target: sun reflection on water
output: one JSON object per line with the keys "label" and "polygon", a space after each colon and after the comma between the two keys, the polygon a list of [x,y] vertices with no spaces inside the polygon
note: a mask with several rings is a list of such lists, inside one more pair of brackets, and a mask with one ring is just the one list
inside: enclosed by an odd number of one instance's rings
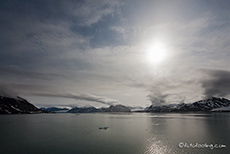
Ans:
{"label": "sun reflection on water", "polygon": [[171,153],[169,154],[174,154],[174,152],[168,147],[161,142],[161,140],[160,140],[155,137],[152,137],[148,139],[146,145],[146,149],[145,154],[166,154]]}

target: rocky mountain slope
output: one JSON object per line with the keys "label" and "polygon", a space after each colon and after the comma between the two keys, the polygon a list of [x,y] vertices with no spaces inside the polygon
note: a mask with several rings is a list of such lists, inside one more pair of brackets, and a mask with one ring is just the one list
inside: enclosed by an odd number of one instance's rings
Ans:
{"label": "rocky mountain slope", "polygon": [[220,98],[212,97],[211,99],[203,100],[198,101],[193,103],[187,104],[184,103],[180,104],[167,105],[159,106],[151,106],[145,109],[145,111],[150,112],[209,112],[214,109],[217,108],[226,107],[230,106],[230,100],[224,98]]}
{"label": "rocky mountain slope", "polygon": [[109,106],[109,108],[107,108],[106,107],[105,112],[131,112],[130,108],[127,107],[123,105],[113,105]]}
{"label": "rocky mountain slope", "polygon": [[88,113],[101,112],[100,109],[98,109],[94,107],[75,107],[66,112],[69,113]]}
{"label": "rocky mountain slope", "polygon": [[0,114],[14,114],[37,113],[47,113],[44,111],[39,109],[32,104],[30,103],[26,100],[20,97],[13,98],[9,97],[0,96]]}

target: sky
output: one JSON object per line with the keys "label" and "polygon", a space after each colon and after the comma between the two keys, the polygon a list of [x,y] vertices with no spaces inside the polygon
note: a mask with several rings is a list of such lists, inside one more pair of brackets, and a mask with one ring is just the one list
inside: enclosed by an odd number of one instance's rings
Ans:
{"label": "sky", "polygon": [[38,107],[59,106],[87,106],[104,107],[110,105],[122,104],[130,106],[139,106],[146,107],[152,104],[157,105],[181,103],[192,103],[199,100],[214,97],[221,97],[230,98],[230,2],[226,0],[144,0],[51,0],[47,1],[33,0],[9,0],[0,2],[0,94],[7,96],[21,96]]}

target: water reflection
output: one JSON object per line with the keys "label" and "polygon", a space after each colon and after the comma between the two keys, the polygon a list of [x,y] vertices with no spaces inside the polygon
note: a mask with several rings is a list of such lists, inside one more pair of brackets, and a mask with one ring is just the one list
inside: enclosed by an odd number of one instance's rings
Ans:
{"label": "water reflection", "polygon": [[[229,123],[230,119],[230,114],[159,114],[138,113],[134,114],[82,114],[78,116],[72,114],[40,115],[30,115],[0,116],[0,133],[1,131],[0,145],[1,153],[13,154],[16,153],[23,153],[26,148],[28,153],[38,154],[61,153],[73,154],[77,153],[86,154],[90,153],[99,154],[103,153],[126,154],[161,154],[200,153],[229,153],[230,133],[230,127]],[[186,148],[178,146],[180,142],[189,143],[225,144],[228,146],[222,149]],[[106,126],[110,127],[106,131],[102,131],[97,128],[102,126]]]}
{"label": "water reflection", "polygon": [[229,119],[229,114],[225,115],[205,114],[162,114],[158,114],[157,117],[154,113],[154,115],[150,115],[148,126],[149,132],[149,137],[146,144],[146,149],[145,153],[178,153],[223,153],[227,152],[227,148],[219,149],[215,149],[216,151],[212,150],[209,148],[195,148],[197,147],[189,148],[181,148],[177,145],[181,142],[194,144],[198,143],[203,144],[205,143],[210,144],[223,144],[227,145],[230,141],[229,124],[228,125]]}
{"label": "water reflection", "polygon": [[168,154],[168,153],[172,154],[175,153],[160,140],[159,139],[159,138],[154,137],[150,137],[147,141],[146,145],[146,149],[145,154]]}

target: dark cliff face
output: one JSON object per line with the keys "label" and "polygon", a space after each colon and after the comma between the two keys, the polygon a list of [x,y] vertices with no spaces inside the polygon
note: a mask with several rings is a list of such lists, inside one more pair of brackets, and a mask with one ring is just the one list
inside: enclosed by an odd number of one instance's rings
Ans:
{"label": "dark cliff face", "polygon": [[123,105],[114,105],[116,106],[111,105],[109,108],[105,109],[105,112],[131,112],[131,110],[127,107]]}
{"label": "dark cliff face", "polygon": [[190,104],[179,104],[173,105],[155,106],[151,106],[146,109],[146,111],[151,112],[209,112],[213,109],[217,108],[230,106],[230,101],[224,98],[217,98],[213,97],[213,98],[205,100],[201,100]]}
{"label": "dark cliff face", "polygon": [[32,104],[30,103],[26,100],[20,97],[15,98],[5,97],[4,96],[0,96],[0,114],[21,114],[38,113],[45,113],[45,111],[39,109]]}
{"label": "dark cliff face", "polygon": [[89,113],[100,112],[100,110],[95,108],[96,107],[85,107],[81,108],[75,107],[73,108],[66,113]]}

